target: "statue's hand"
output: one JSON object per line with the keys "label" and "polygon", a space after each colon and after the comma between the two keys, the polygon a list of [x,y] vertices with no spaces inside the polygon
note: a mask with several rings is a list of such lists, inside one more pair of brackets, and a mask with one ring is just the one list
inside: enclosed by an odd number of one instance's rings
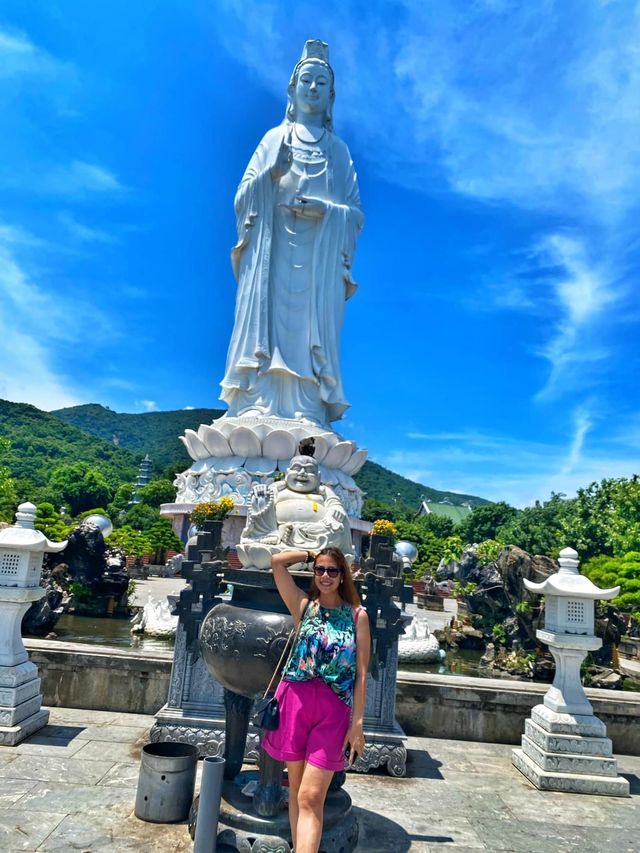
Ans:
{"label": "statue's hand", "polygon": [[301,195],[297,195],[289,207],[296,215],[311,219],[313,218],[318,219],[324,216],[328,208],[327,202],[320,198]]}
{"label": "statue's hand", "polygon": [[254,485],[252,490],[251,509],[252,514],[264,512],[269,507],[272,502],[272,499],[268,485],[260,484]]}
{"label": "statue's hand", "polygon": [[290,169],[293,158],[293,152],[291,144],[292,136],[291,127],[282,141],[274,164],[271,169],[272,180],[276,181],[283,177]]}

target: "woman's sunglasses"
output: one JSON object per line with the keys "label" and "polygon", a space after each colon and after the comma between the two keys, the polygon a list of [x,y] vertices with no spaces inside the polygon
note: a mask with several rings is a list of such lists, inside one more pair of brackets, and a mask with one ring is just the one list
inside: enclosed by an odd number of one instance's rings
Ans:
{"label": "woman's sunglasses", "polygon": [[314,566],[314,572],[315,576],[320,577],[325,573],[331,578],[335,578],[342,573],[342,569],[338,567],[332,566],[328,567],[324,566]]}

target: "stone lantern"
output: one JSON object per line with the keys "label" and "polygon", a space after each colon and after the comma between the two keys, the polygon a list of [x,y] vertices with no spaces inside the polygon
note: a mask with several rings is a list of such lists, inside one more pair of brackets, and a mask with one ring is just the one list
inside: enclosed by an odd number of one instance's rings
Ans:
{"label": "stone lantern", "polygon": [[528,591],[545,595],[545,627],[536,631],[537,638],[549,647],[556,664],[555,677],[541,704],[532,709],[531,718],[526,720],[521,749],[513,749],[512,762],[538,789],[615,796],[629,796],[629,781],[617,775],[617,762],[612,756],[612,741],[606,737],[606,726],[594,714],[581,682],[580,667],[588,652],[600,648],[602,641],[594,634],[594,606],[597,599],[614,599],[619,593],[620,587],[601,590],[578,571],[579,562],[577,551],[566,547],[559,555],[560,570],[539,584],[524,579]]}
{"label": "stone lantern", "polygon": [[30,605],[45,595],[45,590],[39,585],[44,552],[61,552],[66,546],[66,542],[51,542],[34,527],[36,508],[32,503],[23,503],[18,508],[15,525],[0,531],[0,744],[15,745],[48,723],[49,712],[41,709],[42,698],[37,667],[30,661],[21,637],[21,621]]}

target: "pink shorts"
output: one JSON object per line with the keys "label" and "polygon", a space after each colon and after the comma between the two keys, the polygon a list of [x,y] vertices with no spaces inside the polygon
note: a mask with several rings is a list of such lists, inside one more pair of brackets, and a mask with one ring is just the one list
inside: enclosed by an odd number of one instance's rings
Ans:
{"label": "pink shorts", "polygon": [[290,762],[303,760],[319,768],[334,771],[343,770],[345,765],[343,749],[344,740],[349,726],[351,710],[320,677],[304,682],[281,681],[276,692],[280,707],[280,723],[277,730],[265,732],[263,746],[269,755],[279,761]]}

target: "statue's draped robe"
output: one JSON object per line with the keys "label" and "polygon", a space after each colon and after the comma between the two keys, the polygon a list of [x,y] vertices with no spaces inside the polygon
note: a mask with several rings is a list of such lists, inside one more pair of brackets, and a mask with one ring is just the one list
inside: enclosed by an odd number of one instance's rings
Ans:
{"label": "statue's draped robe", "polygon": [[253,155],[240,184],[235,201],[238,241],[232,252],[232,263],[238,286],[234,325],[220,397],[229,404],[229,415],[256,414],[288,418],[303,418],[326,425],[342,416],[348,406],[342,386],[339,358],[344,303],[356,289],[350,273],[356,239],[363,222],[356,176],[347,146],[328,130],[322,144],[326,160],[325,175],[297,187],[299,193],[322,197],[329,207],[321,219],[296,217],[280,205],[292,199],[283,197],[283,186],[292,184],[293,170],[277,183],[272,179],[271,169],[290,126],[285,124],[268,132]]}

